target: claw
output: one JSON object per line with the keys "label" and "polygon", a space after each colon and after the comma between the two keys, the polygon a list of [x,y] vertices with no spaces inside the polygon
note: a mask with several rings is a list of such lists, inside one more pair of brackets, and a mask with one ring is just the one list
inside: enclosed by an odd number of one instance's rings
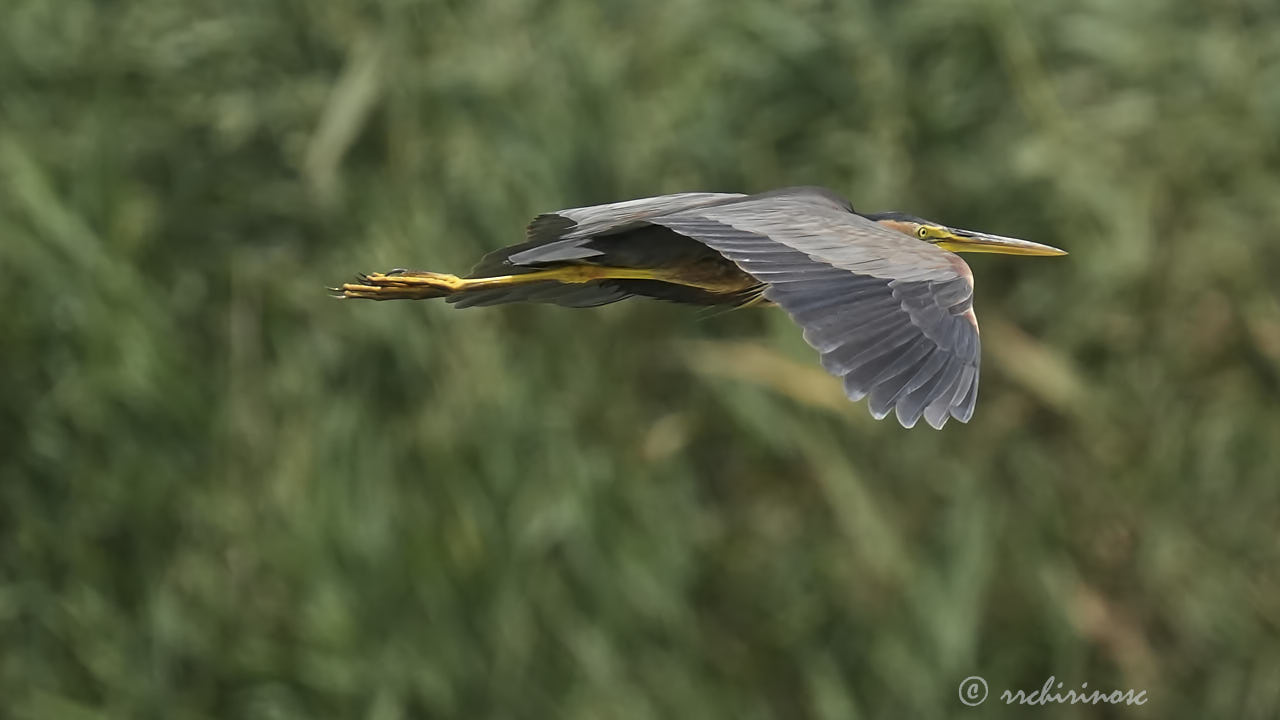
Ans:
{"label": "claw", "polygon": [[390,270],[383,274],[387,276],[391,276],[400,275],[408,271],[407,268],[398,267]]}

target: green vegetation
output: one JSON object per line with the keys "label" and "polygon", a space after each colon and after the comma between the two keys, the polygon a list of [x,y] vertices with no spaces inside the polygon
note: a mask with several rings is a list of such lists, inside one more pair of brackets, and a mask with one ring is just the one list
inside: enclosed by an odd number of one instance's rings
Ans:
{"label": "green vegetation", "polygon": [[[1271,718],[1280,709],[1280,18],[1269,2],[957,0],[953,2],[413,0],[380,2],[7,0],[0,9],[0,603],[0,716],[20,718],[820,718],[1034,717]],[[691,189],[755,191],[788,184],[827,184],[868,210],[893,209],[1070,249],[1062,260],[973,256],[986,356],[979,410],[971,424],[906,431],[845,402],[784,314],[763,309],[712,316],[660,303],[627,303],[589,311],[540,306],[455,311],[440,303],[340,303],[322,290],[360,271],[403,267],[464,271],[482,252],[514,241],[536,211]],[[1053,674],[1068,688],[1147,689],[1145,708],[1005,707],[999,691],[1038,688]],[[980,709],[962,706],[956,687],[968,675],[985,676],[993,694]]]}

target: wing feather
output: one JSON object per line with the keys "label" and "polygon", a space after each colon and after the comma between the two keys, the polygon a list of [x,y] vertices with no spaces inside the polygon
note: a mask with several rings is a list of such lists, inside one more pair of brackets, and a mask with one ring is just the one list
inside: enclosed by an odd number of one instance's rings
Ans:
{"label": "wing feather", "polygon": [[641,226],[649,218],[688,210],[746,197],[737,193],[686,192],[584,207],[564,209],[539,215],[531,222],[526,231],[527,241],[546,242],[561,239],[582,239]]}
{"label": "wing feather", "polygon": [[968,267],[953,254],[881,226],[852,212],[847,202],[824,190],[799,189],[711,202],[701,206],[652,216],[645,220],[705,243],[767,286],[763,294],[788,312],[803,327],[805,341],[819,351],[823,367],[842,378],[846,394],[855,401],[867,396],[870,412],[879,419],[896,410],[898,421],[909,428],[922,417],[933,427],[941,428],[950,416],[965,423],[972,415],[978,384],[980,344],[972,312],[973,282]]}

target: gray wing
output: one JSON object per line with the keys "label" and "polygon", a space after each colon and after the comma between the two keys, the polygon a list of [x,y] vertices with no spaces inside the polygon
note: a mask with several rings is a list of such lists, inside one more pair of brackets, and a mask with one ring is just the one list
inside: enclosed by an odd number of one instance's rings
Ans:
{"label": "gray wing", "polygon": [[709,245],[766,285],[765,296],[782,307],[803,327],[805,340],[820,352],[825,369],[842,378],[847,395],[855,401],[869,395],[869,411],[879,419],[894,411],[903,426],[912,427],[922,415],[932,427],[941,428],[950,416],[966,423],[972,415],[978,388],[980,344],[973,304],[973,275],[958,256],[879,225],[852,212],[847,203],[826,191],[800,189],[747,198],[736,202],[674,213],[648,220]]}
{"label": "gray wing", "polygon": [[527,249],[509,254],[506,258],[511,264],[520,265],[582,259],[599,255],[598,251],[583,246],[594,237],[641,227],[649,218],[744,198],[743,194],[690,192],[645,198],[588,207],[566,209],[538,215],[526,229]]}

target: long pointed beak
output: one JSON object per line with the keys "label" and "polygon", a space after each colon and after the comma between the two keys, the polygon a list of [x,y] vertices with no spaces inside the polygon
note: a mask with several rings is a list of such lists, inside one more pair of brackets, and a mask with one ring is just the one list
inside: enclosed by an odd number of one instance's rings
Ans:
{"label": "long pointed beak", "polygon": [[1068,255],[1066,251],[1051,246],[1014,238],[984,233],[953,229],[951,237],[935,244],[953,252],[980,252],[1032,256],[1055,256]]}

